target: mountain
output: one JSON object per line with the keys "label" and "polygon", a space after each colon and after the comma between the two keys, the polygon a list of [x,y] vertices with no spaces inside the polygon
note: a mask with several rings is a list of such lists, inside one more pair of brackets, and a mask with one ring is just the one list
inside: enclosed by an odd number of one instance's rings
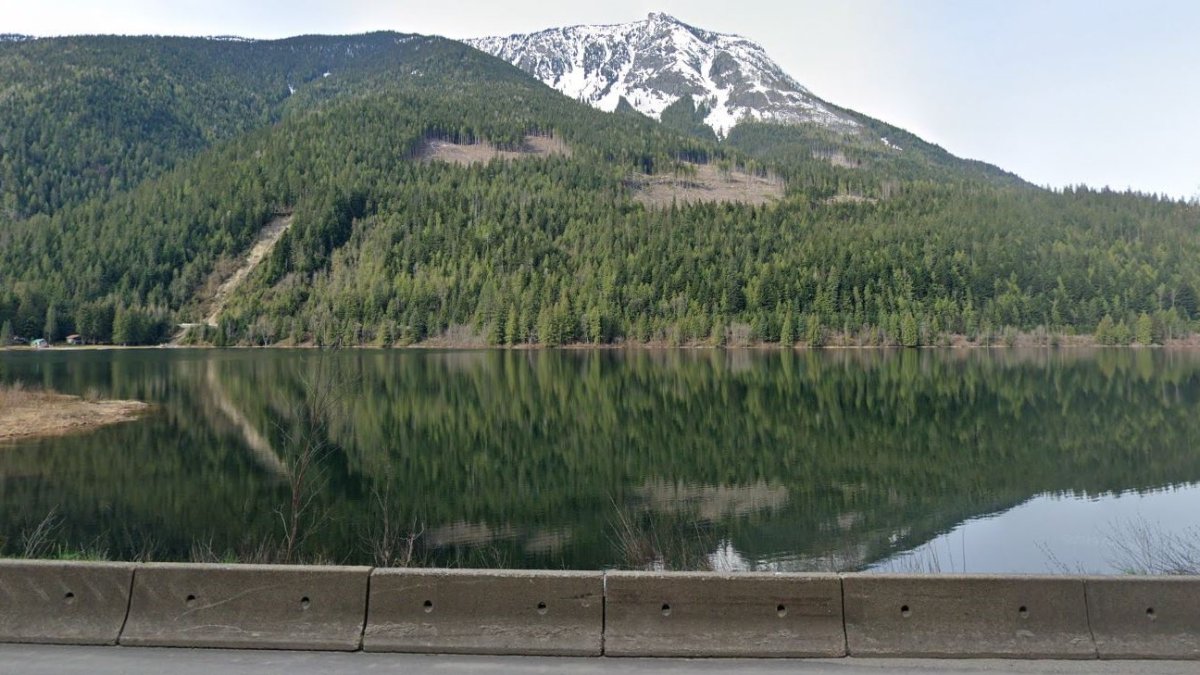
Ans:
{"label": "mountain", "polygon": [[[366,346],[551,346],[563,344],[748,345],[817,346],[967,345],[1080,343],[1089,332],[1104,344],[1194,342],[1200,323],[1200,206],[1131,193],[1037,189],[989,165],[960,159],[902,130],[826,103],[824,109],[857,125],[742,121],[718,139],[701,104],[683,94],[650,120],[625,99],[612,114],[564,95],[507,61],[449,39],[384,32],[263,41],[99,36],[0,42],[0,345],[10,335],[135,344]],[[963,500],[941,503],[924,492],[899,505],[881,481],[879,505],[848,496],[879,532],[894,533],[895,513],[907,510],[919,538],[968,513],[970,491],[989,466],[963,472],[961,448],[986,451],[989,438],[1044,414],[1052,433],[1051,405],[1022,394],[1042,359],[1063,357],[1042,349],[1012,390],[990,391],[988,372],[1010,359],[990,359],[978,378],[926,373],[919,358],[893,360],[838,388],[820,370],[837,362],[804,358],[767,375],[812,380],[783,406],[799,416],[790,422],[752,418],[771,382],[739,379],[737,359],[702,359],[711,371],[642,386],[652,403],[603,391],[623,387],[603,366],[561,381],[570,386],[495,392],[487,375],[505,360],[456,362],[409,379],[415,392],[466,376],[462,389],[426,405],[399,403],[333,431],[337,471],[380,476],[378,433],[455,440],[444,411],[467,394],[483,402],[488,415],[457,415],[470,438],[506,438],[525,431],[564,447],[555,428],[596,407],[596,419],[631,418],[630,434],[667,434],[653,407],[678,408],[702,393],[731,413],[726,436],[709,440],[720,462],[701,467],[697,482],[754,484],[756,477],[729,474],[738,467],[759,472],[773,460],[826,472],[830,486],[853,484],[879,465],[895,476],[922,462],[944,469],[946,484],[962,483]],[[910,458],[892,464],[833,453],[827,467],[809,462],[832,426],[855,432],[859,447],[878,448],[900,437]],[[1164,422],[1135,404],[1161,394],[1182,401],[1168,412],[1186,416],[1196,401],[1152,380],[1128,398],[1127,437],[1157,440]],[[826,532],[828,495],[791,492],[795,524],[781,536]],[[731,458],[727,451],[748,434],[768,434],[800,455]],[[953,426],[964,400],[1006,415],[983,431]],[[1085,381],[1063,380],[1082,406],[1112,382],[1093,372]],[[1061,433],[1085,465],[1096,444],[1082,429]],[[1193,468],[1162,457],[1144,463],[1149,478]],[[577,443],[574,474],[607,457]],[[1009,461],[1048,477],[1063,466],[1040,467],[1035,453]],[[278,396],[254,404],[267,411],[300,390],[286,381]],[[550,426],[524,423],[537,406]],[[1013,503],[1025,494],[1008,490],[993,505]],[[598,408],[584,394],[627,406]],[[88,473],[77,485],[112,485]],[[179,326],[204,322],[216,310],[216,328]],[[1116,438],[1144,457],[1154,449]],[[191,394],[171,389],[173,402],[187,402]],[[579,500],[578,490],[548,497]],[[855,411],[863,424],[842,424]]]}
{"label": "mountain", "polygon": [[605,111],[633,110],[683,132],[703,138],[726,139],[747,154],[779,160],[784,155],[808,156],[859,168],[871,165],[904,175],[920,175],[945,181],[966,175],[1011,184],[1020,182],[1019,177],[988,164],[962,159],[899,128],[820,99],[784,71],[761,46],[745,38],[696,28],[664,13],[652,13],[643,21],[610,25],[555,28],[529,34],[471,39],[467,43],[514,65],[566,95]]}
{"label": "mountain", "polygon": [[[318,104],[405,80],[459,75],[463,47],[443,39],[383,32],[334,38],[307,36],[271,41],[213,38],[86,36],[0,42],[0,150],[0,211],[18,217],[51,213],[60,208],[129,189],[211,146],[277,123],[291,113],[311,110]],[[490,79],[518,76],[514,69],[472,56],[473,67],[491,68]],[[448,58],[445,64],[428,63],[426,56]]]}
{"label": "mountain", "polygon": [[658,119],[666,108],[682,97],[691,97],[693,104],[705,110],[704,122],[723,136],[742,120],[816,124],[836,130],[854,130],[860,125],[856,119],[813,95],[772,61],[761,46],[745,38],[694,28],[665,13],[651,13],[645,21],[601,26],[579,26],[546,30],[530,34],[467,40],[470,45],[508,61],[566,95],[606,111],[615,111],[622,99],[643,114]]}
{"label": "mountain", "polygon": [[216,329],[187,333],[187,340],[219,344],[395,345],[425,342],[444,345],[602,343],[930,344],[960,340],[988,343],[1001,335],[1099,332],[1106,342],[1163,341],[1195,329],[1200,318],[1200,207],[1133,194],[1039,190],[989,165],[962,160],[893,126],[826,104],[824,108],[858,126],[743,121],[720,140],[703,122],[705,108],[682,96],[653,120],[625,106],[610,114],[562,94],[506,61],[447,38],[385,33],[264,40],[91,36],[0,43],[0,335],[59,338],[73,331],[100,342],[156,343],[215,314]]}

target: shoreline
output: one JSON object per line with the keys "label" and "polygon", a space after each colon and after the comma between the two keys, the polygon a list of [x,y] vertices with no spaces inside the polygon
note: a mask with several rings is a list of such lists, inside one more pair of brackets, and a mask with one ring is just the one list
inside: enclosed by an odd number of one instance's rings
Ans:
{"label": "shoreline", "polygon": [[90,400],[83,397],[17,387],[0,388],[0,445],[24,440],[59,437],[92,431],[97,429],[138,419],[152,407],[142,401],[118,400]]}
{"label": "shoreline", "polygon": [[165,343],[158,345],[63,345],[39,349],[22,346],[0,347],[0,352],[24,353],[165,350],[341,350],[386,351],[390,350],[439,351],[482,351],[487,350],[510,351],[672,351],[792,351],[799,352],[822,351],[893,351],[916,350],[966,351],[975,350],[1080,350],[1084,349],[1192,351],[1200,349],[1200,334],[1173,340],[1160,344],[1143,345],[1138,343],[1111,345],[1100,344],[1088,336],[1080,336],[1055,344],[1025,341],[1009,344],[1002,343],[984,344],[955,340],[948,344],[925,344],[912,347],[893,345],[829,344],[814,347],[800,342],[790,347],[775,343],[720,345],[700,342],[696,343],[672,344],[664,342],[576,343],[558,345],[528,344],[512,345],[432,340],[417,343],[384,345],[372,344],[337,346],[320,346],[310,343],[293,344],[281,342],[268,345],[228,345],[219,347],[214,345]]}

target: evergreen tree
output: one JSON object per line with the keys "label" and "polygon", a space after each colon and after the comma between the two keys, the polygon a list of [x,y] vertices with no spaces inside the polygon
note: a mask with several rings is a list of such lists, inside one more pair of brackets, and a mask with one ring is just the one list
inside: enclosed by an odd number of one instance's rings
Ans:
{"label": "evergreen tree", "polygon": [[1125,321],[1121,320],[1113,327],[1112,334],[1112,343],[1119,345],[1127,345],[1131,343],[1133,339],[1133,332]]}
{"label": "evergreen tree", "polygon": [[43,334],[44,338],[51,343],[58,341],[58,324],[56,310],[52,304],[47,309]]}
{"label": "evergreen tree", "polygon": [[517,308],[513,305],[509,310],[507,316],[504,333],[505,337],[504,342],[509,345],[517,345],[523,342],[523,336]]}
{"label": "evergreen tree", "polygon": [[709,340],[715,346],[724,348],[727,344],[727,327],[723,318],[719,316],[714,319],[709,332]]}
{"label": "evergreen tree", "polygon": [[115,315],[113,326],[113,342],[119,345],[128,345],[135,344],[136,331],[135,320],[131,312],[122,306],[117,308]]}
{"label": "evergreen tree", "polygon": [[815,314],[810,314],[806,321],[806,341],[809,348],[819,348],[824,346],[826,337],[824,327],[819,317]]}
{"label": "evergreen tree", "polygon": [[785,347],[791,347],[795,344],[794,321],[790,309],[784,312],[781,320],[780,331],[780,344]]}
{"label": "evergreen tree", "polygon": [[1097,342],[1102,345],[1111,345],[1116,344],[1116,337],[1114,331],[1115,327],[1114,322],[1111,316],[1106,313],[1097,326],[1094,335]]}
{"label": "evergreen tree", "polygon": [[1148,346],[1154,343],[1154,325],[1152,319],[1147,313],[1143,312],[1138,318],[1135,329],[1137,342],[1142,345]]}
{"label": "evergreen tree", "polygon": [[918,325],[915,317],[910,313],[906,313],[902,318],[900,328],[900,338],[902,346],[911,348],[919,346],[920,342]]}

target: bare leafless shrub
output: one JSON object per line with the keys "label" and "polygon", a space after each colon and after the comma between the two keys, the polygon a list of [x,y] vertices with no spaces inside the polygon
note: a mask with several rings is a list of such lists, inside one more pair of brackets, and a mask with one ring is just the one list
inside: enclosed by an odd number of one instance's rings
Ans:
{"label": "bare leafless shrub", "polygon": [[33,528],[22,534],[21,539],[22,552],[20,557],[30,559],[43,558],[48,557],[57,545],[54,539],[63,524],[56,508],[50,510],[44,518]]}
{"label": "bare leafless shrub", "polygon": [[727,334],[727,345],[742,347],[752,344],[753,330],[749,324],[740,322],[734,322],[729,327]]}
{"label": "bare leafless shrub", "polygon": [[303,394],[281,420],[276,420],[275,425],[283,437],[284,459],[289,490],[289,501],[276,511],[283,530],[277,562],[293,563],[307,538],[328,516],[315,508],[322,476],[321,462],[331,450],[328,440],[330,428],[339,420],[345,409],[344,402],[351,389],[351,381],[331,371],[319,370],[316,376],[298,375]]}
{"label": "bare leafless shrub", "polygon": [[469,324],[450,324],[440,338],[447,344],[457,346],[472,346],[481,347],[489,345],[486,333]]}
{"label": "bare leafless shrub", "polygon": [[1149,575],[1200,575],[1200,527],[1193,527],[1180,532],[1169,532],[1158,526],[1140,518],[1116,522],[1111,525],[1107,540],[1112,553],[1110,563],[1116,568],[1130,574]]}
{"label": "bare leafless shrub", "polygon": [[687,571],[712,571],[712,559],[710,555],[718,546],[716,539],[696,520],[679,521],[675,519],[665,519],[650,511],[637,512],[621,507],[613,500],[613,516],[610,520],[610,528],[616,549],[620,558],[620,566],[630,569]]}
{"label": "bare leafless shrub", "polygon": [[212,537],[195,539],[191,544],[189,552],[189,560],[194,563],[198,563],[209,564],[222,562],[221,556],[219,556],[214,548]]}
{"label": "bare leafless shrub", "polygon": [[644,569],[652,565],[657,558],[657,551],[653,541],[646,536],[642,528],[637,524],[635,515],[620,507],[614,502],[614,514],[609,526],[613,533],[617,551],[620,557],[622,566],[634,569]]}
{"label": "bare leafless shrub", "polygon": [[417,519],[412,517],[405,526],[395,515],[396,510],[390,488],[382,492],[377,489],[373,491],[373,508],[363,536],[364,543],[370,552],[377,567],[412,567],[416,560],[417,546],[424,533],[424,526],[418,524]]}

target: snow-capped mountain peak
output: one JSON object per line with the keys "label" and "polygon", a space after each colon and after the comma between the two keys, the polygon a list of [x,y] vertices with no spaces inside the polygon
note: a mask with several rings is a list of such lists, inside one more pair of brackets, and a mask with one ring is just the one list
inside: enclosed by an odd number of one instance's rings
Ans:
{"label": "snow-capped mountain peak", "polygon": [[859,124],[819,99],[784,72],[758,44],[739,36],[712,32],[691,26],[665,13],[654,12],[642,21],[611,25],[558,28],[530,34],[467,40],[472,46],[506,60],[567,95],[609,112],[616,109],[622,98],[640,112],[657,119],[667,106],[688,95],[696,106],[709,110],[704,122],[723,135],[744,118],[789,123],[812,122],[848,131]]}

